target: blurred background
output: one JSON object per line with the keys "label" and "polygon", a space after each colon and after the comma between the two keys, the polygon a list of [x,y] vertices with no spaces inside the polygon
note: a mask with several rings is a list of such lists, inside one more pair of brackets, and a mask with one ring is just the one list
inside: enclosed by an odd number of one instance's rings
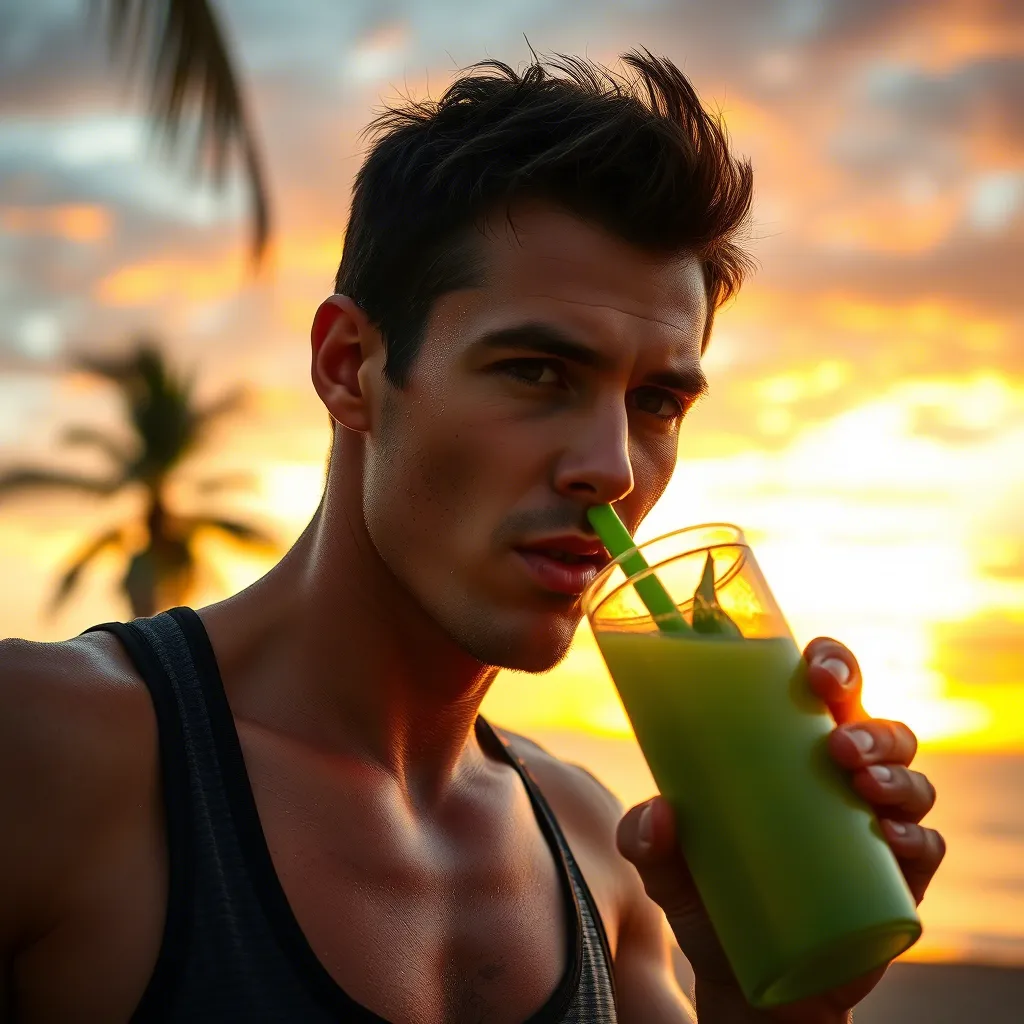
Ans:
{"label": "blurred background", "polygon": [[[1024,963],[1024,467],[1024,9],[1012,0],[716,0],[595,0],[584,6],[550,0],[210,0],[207,6],[133,0],[4,0],[0,23],[0,635],[61,640],[97,623],[184,601],[199,606],[243,587],[265,571],[302,529],[318,503],[329,439],[325,414],[308,381],[308,327],[339,262],[352,180],[365,149],[359,133],[384,100],[440,94],[457,68],[490,56],[521,64],[536,50],[578,53],[613,66],[620,51],[644,45],[677,61],[755,165],[756,196],[750,245],[762,268],[719,319],[705,363],[712,392],[686,422],[675,481],[642,530],[645,537],[688,523],[720,519],[743,525],[799,642],[827,634],[847,642],[863,664],[868,711],[908,722],[922,740],[921,765],[940,791],[932,823],[946,834],[950,852],[922,909],[926,934],[904,959],[945,964],[926,976],[953,1019],[997,1020]],[[546,676],[502,675],[484,713],[589,767],[630,805],[654,792],[619,703],[585,626],[567,662]]]}

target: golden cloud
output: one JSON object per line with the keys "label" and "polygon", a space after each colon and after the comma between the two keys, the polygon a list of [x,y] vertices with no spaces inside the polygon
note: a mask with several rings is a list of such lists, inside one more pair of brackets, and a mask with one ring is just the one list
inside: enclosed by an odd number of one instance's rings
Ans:
{"label": "golden cloud", "polygon": [[116,307],[142,306],[164,302],[201,303],[232,297],[242,285],[248,266],[243,252],[236,248],[212,258],[168,258],[148,260],[120,267],[97,284],[94,296],[101,305]]}
{"label": "golden cloud", "polygon": [[943,192],[923,201],[908,202],[897,196],[877,196],[859,202],[849,199],[836,208],[823,214],[811,222],[808,228],[808,237],[811,242],[822,247],[904,254],[918,253],[934,248],[950,236],[961,215],[962,200],[957,193]]}
{"label": "golden cloud", "polygon": [[62,238],[71,242],[92,243],[106,238],[111,234],[113,220],[111,212],[105,207],[88,204],[70,204],[42,207],[0,207],[0,230],[15,235],[38,235]]}
{"label": "golden cloud", "polygon": [[987,24],[948,16],[949,12],[943,11],[942,16],[928,22],[917,21],[914,31],[906,36],[901,47],[902,54],[923,69],[936,74],[946,74],[974,61],[1024,54],[1024,25],[1011,22],[1000,24],[993,21]]}

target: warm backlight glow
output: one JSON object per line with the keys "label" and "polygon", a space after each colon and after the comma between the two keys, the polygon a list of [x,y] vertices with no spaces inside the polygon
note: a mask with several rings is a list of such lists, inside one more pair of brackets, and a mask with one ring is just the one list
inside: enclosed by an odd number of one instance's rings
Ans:
{"label": "warm backlight glow", "polygon": [[[704,367],[711,389],[682,425],[676,476],[640,530],[641,540],[693,524],[726,521],[741,526],[798,645],[826,635],[845,643],[860,661],[866,710],[910,725],[940,796],[932,820],[950,838],[948,859],[926,904],[926,938],[912,956],[1024,960],[1024,489],[1024,359],[1019,257],[1024,195],[1014,58],[1024,53],[1024,29],[1007,4],[805,3],[747,4],[743,27],[690,4],[575,5],[547,5],[528,46],[587,54],[606,65],[632,46],[664,53],[688,74],[706,106],[721,113],[737,154],[751,159],[755,182],[752,224],[739,238],[760,268],[717,316]],[[384,102],[441,97],[456,67],[490,55],[520,67],[529,56],[522,21],[529,4],[418,5],[416,17],[394,19],[371,3],[336,4],[348,29],[326,28],[319,5],[250,4],[225,26],[269,193],[271,236],[258,274],[250,262],[244,160],[230,158],[224,190],[191,175],[189,145],[172,157],[151,135],[139,96],[126,101],[100,35],[90,41],[73,3],[14,3],[6,116],[0,123],[0,328],[0,468],[51,463],[85,474],[110,474],[109,452],[63,443],[68,424],[90,425],[127,440],[124,412],[111,387],[74,371],[76,355],[114,351],[146,334],[159,340],[180,367],[195,370],[202,403],[245,383],[257,398],[239,418],[218,424],[193,476],[254,472],[255,489],[215,496],[289,543],[302,531],[320,503],[329,433],[326,413],[310,383],[310,323],[334,284],[355,177],[372,140],[358,133]],[[103,553],[58,615],[46,615],[56,583],[89,538],[138,515],[140,495],[107,502],[78,495],[0,500],[0,635],[60,641],[100,621],[128,617],[122,553]],[[546,675],[501,672],[485,702],[484,714],[588,766],[629,804],[654,790],[611,680],[585,622],[564,662]],[[212,536],[202,538],[197,607],[246,587],[275,564],[270,552],[244,552]],[[555,501],[541,480],[522,502]]]}
{"label": "warm backlight glow", "polygon": [[[882,397],[807,428],[784,450],[702,460],[684,457],[669,491],[641,529],[642,539],[701,521],[733,521],[745,528],[756,557],[799,643],[827,634],[848,644],[864,671],[864,707],[874,715],[908,722],[926,747],[1024,750],[1024,645],[1010,615],[1024,620],[1024,581],[1013,563],[1020,550],[1010,505],[1012,481],[992,475],[992,464],[1024,465],[1023,389],[992,373],[966,378],[909,379]],[[503,679],[491,698],[497,711],[541,727],[580,727],[609,734],[628,735],[628,727],[591,640],[583,629],[571,656],[540,686],[520,675]],[[761,385],[764,401],[790,402],[844,379],[843,364],[825,362],[803,375],[796,371],[767,378]],[[975,652],[958,653],[987,623],[1008,621],[1010,625],[984,633],[985,667]],[[945,440],[943,429],[969,432],[971,446]],[[942,413],[933,431],[926,416]]]}
{"label": "warm backlight glow", "polygon": [[14,235],[47,235],[65,239],[72,242],[98,242],[110,234],[113,219],[109,210],[100,206],[85,204],[66,204],[57,206],[25,207],[0,207],[0,231]]}

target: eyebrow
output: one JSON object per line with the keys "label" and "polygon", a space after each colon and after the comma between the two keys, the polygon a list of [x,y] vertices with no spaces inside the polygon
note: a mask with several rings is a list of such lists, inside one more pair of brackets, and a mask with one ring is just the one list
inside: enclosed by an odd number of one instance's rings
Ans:
{"label": "eyebrow", "polygon": [[645,382],[680,392],[695,400],[708,395],[709,385],[705,375],[698,366],[682,370],[662,371],[650,374],[645,378]]}
{"label": "eyebrow", "polygon": [[[474,345],[490,349],[506,349],[511,348],[530,351],[563,359],[585,367],[601,371],[611,370],[615,364],[612,358],[578,341],[557,327],[543,323],[528,323],[486,333]],[[695,400],[707,394],[708,382],[699,364],[676,370],[664,370],[651,373],[645,377],[645,383],[677,391]]]}
{"label": "eyebrow", "polygon": [[586,367],[601,370],[610,370],[615,364],[611,358],[576,340],[558,328],[545,323],[528,323],[494,331],[484,335],[476,344],[481,347],[501,349],[508,348],[521,349],[562,358]]}

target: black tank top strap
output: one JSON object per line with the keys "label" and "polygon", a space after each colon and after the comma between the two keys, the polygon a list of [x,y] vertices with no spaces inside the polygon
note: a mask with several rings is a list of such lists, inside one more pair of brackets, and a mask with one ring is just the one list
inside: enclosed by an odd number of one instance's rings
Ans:
{"label": "black tank top strap", "polygon": [[[286,1020],[325,1024],[340,1018],[328,1011],[291,967],[289,951],[267,920],[251,879],[236,827],[223,756],[222,718],[216,712],[218,698],[226,704],[218,674],[211,679],[195,641],[200,634],[209,645],[200,618],[189,608],[177,608],[151,617],[136,619],[119,629],[113,623],[103,627],[118,635],[152,695],[160,729],[161,766],[166,768],[164,791],[167,806],[170,874],[165,933],[153,978],[131,1018],[131,1024],[217,1024],[230,1021],[275,1023]],[[188,807],[184,826],[170,818],[174,806]],[[176,787],[187,789],[187,798],[173,796]]]}
{"label": "black tank top strap", "polygon": [[128,623],[112,621],[93,626],[83,632],[106,631],[117,636],[148,690],[157,720],[159,761],[168,857],[167,909],[158,959],[146,988],[133,1016],[133,1021],[158,1020],[167,1007],[171,992],[176,984],[187,948],[190,921],[189,902],[194,876],[194,852],[189,760],[178,691],[171,681],[158,653],[137,621]]}
{"label": "black tank top strap", "polygon": [[[583,946],[591,954],[586,958],[580,984],[597,1010],[610,1014],[609,1019],[614,1020],[615,988],[613,962],[606,930],[594,897],[552,809],[527,765],[496,730],[480,715],[478,721],[491,741],[492,749],[500,749],[504,757],[522,778],[541,826],[552,848],[558,850],[573,885],[583,930]],[[594,1020],[607,1019],[596,1012]]]}

